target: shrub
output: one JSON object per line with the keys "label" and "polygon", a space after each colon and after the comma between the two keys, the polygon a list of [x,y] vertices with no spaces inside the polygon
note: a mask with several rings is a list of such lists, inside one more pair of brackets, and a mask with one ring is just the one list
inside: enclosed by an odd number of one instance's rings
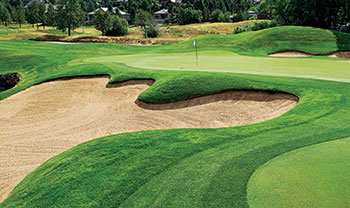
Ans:
{"label": "shrub", "polygon": [[246,25],[242,27],[238,27],[234,29],[233,34],[236,34],[248,31],[255,31],[264,29],[278,26],[278,24],[276,22],[272,21],[260,21],[262,22],[257,22],[250,26]]}
{"label": "shrub", "polygon": [[111,27],[106,33],[107,36],[122,36],[127,34],[128,30],[128,23],[124,18],[117,16],[112,16],[111,19]]}
{"label": "shrub", "polygon": [[223,13],[219,15],[218,20],[220,22],[230,22],[230,13],[228,12],[224,13]]}
{"label": "shrub", "polygon": [[210,16],[210,21],[213,22],[229,22],[230,20],[230,14],[229,12],[225,13],[224,14],[221,10],[217,9],[213,11]]}
{"label": "shrub", "polygon": [[210,15],[210,21],[213,22],[219,22],[219,16],[224,14],[223,13],[221,10],[217,9],[213,11],[212,11]]}
{"label": "shrub", "polygon": [[158,36],[159,35],[159,31],[158,28],[151,23],[149,23],[145,26],[144,31],[144,37],[149,38],[154,38]]}
{"label": "shrub", "polygon": [[203,19],[202,12],[198,10],[196,10],[189,8],[181,8],[178,14],[178,18],[177,16],[178,22],[181,26],[182,25],[194,23],[200,23]]}

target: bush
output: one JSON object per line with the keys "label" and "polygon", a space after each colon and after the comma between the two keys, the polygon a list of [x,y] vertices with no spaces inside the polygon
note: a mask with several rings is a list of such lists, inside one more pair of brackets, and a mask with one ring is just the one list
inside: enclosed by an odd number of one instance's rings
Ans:
{"label": "bush", "polygon": [[181,8],[178,14],[178,18],[177,16],[178,22],[181,26],[182,25],[194,23],[200,23],[203,19],[202,12],[198,10],[196,10],[189,8]]}
{"label": "bush", "polygon": [[213,22],[229,22],[230,20],[230,13],[226,12],[228,13],[223,13],[221,10],[217,9],[213,11],[210,16],[210,21]]}
{"label": "bush", "polygon": [[145,26],[144,31],[144,37],[149,38],[154,38],[158,36],[159,35],[159,31],[158,28],[151,23],[149,23]]}
{"label": "bush", "polygon": [[111,27],[106,33],[107,36],[122,36],[127,34],[128,32],[128,23],[124,18],[117,16],[112,16],[111,19]]}
{"label": "bush", "polygon": [[223,14],[223,12],[221,10],[217,9],[213,11],[212,11],[210,15],[210,21],[213,22],[219,22],[219,16]]}
{"label": "bush", "polygon": [[230,15],[232,15],[228,12],[224,13],[223,13],[219,15],[218,20],[220,22],[230,22]]}
{"label": "bush", "polygon": [[272,21],[260,21],[262,22],[257,22],[250,26],[246,25],[242,27],[238,27],[234,29],[233,34],[236,34],[248,31],[256,31],[264,29],[278,26],[278,24],[276,22]]}
{"label": "bush", "polygon": [[234,13],[233,16],[232,21],[235,22],[237,22],[247,20],[249,19],[249,15],[248,11],[240,11],[242,12]]}

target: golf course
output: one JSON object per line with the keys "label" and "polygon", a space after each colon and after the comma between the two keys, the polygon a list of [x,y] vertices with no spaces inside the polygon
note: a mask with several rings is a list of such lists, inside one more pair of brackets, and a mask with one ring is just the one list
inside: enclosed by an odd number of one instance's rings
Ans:
{"label": "golf course", "polygon": [[349,207],[350,203],[350,158],[350,34],[312,27],[292,26],[279,26],[271,28],[234,34],[213,34],[197,36],[178,43],[152,46],[109,43],[78,43],[64,44],[24,40],[0,40],[0,74],[18,74],[21,80],[13,87],[6,89],[0,86],[0,207],[234,207]]}

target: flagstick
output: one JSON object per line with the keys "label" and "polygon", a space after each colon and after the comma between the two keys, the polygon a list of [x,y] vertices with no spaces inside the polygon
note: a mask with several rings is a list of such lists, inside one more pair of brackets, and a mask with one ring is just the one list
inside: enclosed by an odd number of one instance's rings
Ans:
{"label": "flagstick", "polygon": [[195,38],[194,43],[194,44],[196,52],[196,65],[198,69],[198,54],[197,45],[197,41]]}

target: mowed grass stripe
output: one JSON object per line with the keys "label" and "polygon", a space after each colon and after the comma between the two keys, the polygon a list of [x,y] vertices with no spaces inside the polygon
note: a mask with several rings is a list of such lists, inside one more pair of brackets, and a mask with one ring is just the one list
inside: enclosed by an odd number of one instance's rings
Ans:
{"label": "mowed grass stripe", "polygon": [[350,204],[349,191],[350,180],[349,176],[350,168],[350,138],[343,139],[310,146],[286,153],[277,157],[260,167],[254,174],[249,182],[248,189],[248,197],[250,207],[317,207],[346,207]]}

